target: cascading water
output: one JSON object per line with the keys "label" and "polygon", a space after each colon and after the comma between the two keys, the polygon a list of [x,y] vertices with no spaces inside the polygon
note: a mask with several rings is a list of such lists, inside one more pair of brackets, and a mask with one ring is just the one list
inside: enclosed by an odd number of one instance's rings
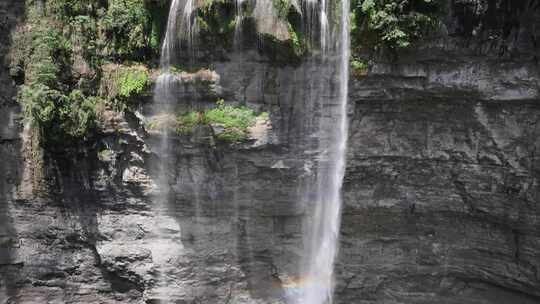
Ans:
{"label": "cascading water", "polygon": [[320,9],[319,13],[320,29],[320,34],[321,50],[324,54],[327,50],[327,46],[329,38],[328,19],[328,15],[327,11],[328,9],[327,5],[326,0],[320,0],[320,5],[319,3]]}
{"label": "cascading water", "polygon": [[[314,44],[317,40],[319,43],[319,48],[324,57],[324,55],[327,51],[330,38],[328,15],[328,7],[327,0],[304,0],[303,5],[303,21],[305,28],[305,32],[309,34],[311,44]],[[326,58],[321,58],[325,60]]]}
{"label": "cascading water", "polygon": [[168,69],[170,66],[170,64],[173,59],[176,41],[175,33],[177,24],[176,19],[177,21],[176,15],[179,9],[180,4],[180,0],[174,0],[172,1],[167,23],[166,32],[163,42],[161,52],[160,64],[162,69]]}
{"label": "cascading water", "polygon": [[[172,64],[177,60],[176,55],[176,51],[182,47],[179,43],[186,42],[190,54],[193,54],[194,43],[196,28],[195,19],[191,18],[195,9],[194,2],[196,0],[172,0],[167,23],[166,31],[161,50],[160,67],[164,73],[168,73]],[[180,24],[178,24],[178,15],[181,14]]]}
{"label": "cascading water", "polygon": [[189,56],[191,61],[194,61],[195,53],[195,38],[197,31],[197,19],[193,17],[193,13],[195,10],[195,0],[185,0],[185,4],[183,8],[181,20],[180,25],[180,41],[185,41]]}
{"label": "cascading water", "polygon": [[[154,207],[157,219],[153,230],[154,238],[149,247],[152,253],[157,281],[153,290],[149,292],[157,303],[171,303],[177,296],[181,296],[181,291],[174,287],[174,281],[166,275],[171,272],[169,262],[175,255],[184,250],[182,243],[177,241],[178,237],[177,230],[181,233],[181,229],[176,220],[169,215],[168,206],[170,194],[170,186],[171,182],[168,169],[170,162],[174,161],[170,155],[168,121],[174,120],[178,77],[171,71],[174,63],[178,61],[177,54],[178,50],[182,47],[181,43],[186,42],[190,55],[193,54],[193,48],[194,26],[192,22],[192,15],[194,8],[194,0],[173,0],[171,4],[166,31],[162,46],[160,62],[161,75],[157,79],[154,94],[154,103],[152,113],[158,120],[164,122],[159,144],[154,147],[155,154],[159,156],[157,185],[159,190],[154,200]],[[179,24],[177,16],[181,16]]]}
{"label": "cascading water", "polygon": [[[172,113],[175,99],[174,92],[177,79],[171,72],[171,67],[177,60],[177,51],[182,48],[182,42],[187,43],[186,47],[190,56],[194,56],[194,41],[196,29],[195,17],[192,16],[195,9],[194,0],[172,0],[167,23],[166,31],[161,50],[160,67],[162,74],[158,77],[154,94],[154,112],[168,114]],[[167,144],[167,132],[164,132],[163,146]],[[180,14],[180,23],[177,21]]]}
{"label": "cascading water", "polygon": [[330,122],[322,123],[320,133],[325,135],[321,142],[320,150],[324,152],[319,161],[319,172],[317,178],[317,190],[315,210],[313,220],[311,224],[311,237],[308,244],[307,263],[304,275],[306,283],[302,288],[297,304],[329,304],[333,303],[334,281],[334,265],[338,251],[339,233],[341,218],[341,208],[342,202],[341,191],[345,169],[348,130],[347,109],[350,47],[349,26],[349,9],[350,5],[348,0],[341,0],[340,19],[340,27],[338,31],[330,31],[328,20],[329,5],[325,0],[319,0],[319,7],[321,66],[328,64],[334,64],[339,72],[337,99],[337,103],[330,101],[330,104],[322,104],[322,111],[329,111],[322,114],[322,120],[330,118]]}
{"label": "cascading water", "polygon": [[243,18],[244,18],[242,8],[242,4],[247,0],[235,0],[235,9],[236,13],[235,22],[235,28],[233,45],[235,50],[240,50],[242,45],[242,38],[243,32],[242,34]]}
{"label": "cascading water", "polygon": [[[320,159],[317,180],[313,183],[318,186],[309,243],[307,247],[309,251],[306,258],[305,283],[295,301],[299,304],[332,304],[334,281],[333,275],[334,265],[337,254],[341,212],[341,190],[345,167],[345,159],[347,139],[347,106],[349,66],[349,0],[340,0],[341,8],[338,13],[332,11],[334,3],[327,0],[304,0],[304,22],[313,42],[318,40],[320,49],[319,68],[318,84],[326,82],[325,87],[335,87],[334,98],[314,97],[321,100],[322,120],[327,120],[319,126],[321,136],[325,138],[320,140],[320,150],[324,152]],[[187,51],[190,59],[194,58],[194,43],[197,30],[193,13],[195,9],[195,0],[172,0],[167,29],[162,49],[161,66],[163,73],[158,79],[154,96],[156,113],[174,114],[175,88],[176,78],[171,72],[171,66],[175,63],[178,50]],[[168,133],[164,130],[159,153],[162,159],[159,179],[161,191],[159,201],[164,205],[168,198],[168,183],[166,170],[168,159]],[[242,7],[243,2],[249,0],[234,0],[236,11],[235,49],[241,45],[241,31],[244,14]],[[257,0],[253,13],[254,19],[268,19],[272,6],[272,0]],[[339,78],[331,77],[333,71],[338,71]],[[339,22],[328,22],[333,18],[341,17]],[[295,1],[295,6],[298,10],[301,6]]]}

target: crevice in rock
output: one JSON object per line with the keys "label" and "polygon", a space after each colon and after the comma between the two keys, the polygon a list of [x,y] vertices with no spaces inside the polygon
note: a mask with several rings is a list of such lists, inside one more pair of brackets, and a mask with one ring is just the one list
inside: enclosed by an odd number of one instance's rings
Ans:
{"label": "crevice in rock", "polygon": [[15,144],[21,142],[21,138],[0,138],[0,145],[11,144]]}
{"label": "crevice in rock", "polygon": [[473,202],[473,197],[467,192],[466,187],[464,182],[458,180],[458,178],[457,173],[453,173],[452,177],[452,181],[457,191],[457,194],[461,197],[462,201],[466,207],[470,210],[472,214],[478,214],[480,213],[485,214],[485,212],[478,210],[475,206]]}
{"label": "crevice in rock", "polygon": [[540,302],[540,293],[535,294],[527,292],[524,290],[516,288],[501,285],[492,280],[489,280],[481,278],[466,278],[457,276],[456,278],[460,279],[464,283],[469,285],[474,284],[482,284],[488,286],[505,291],[509,293],[518,295],[526,299]]}
{"label": "crevice in rock", "polygon": [[518,262],[519,264],[520,256],[520,234],[519,230],[515,229],[511,229],[512,233],[514,242],[514,258],[517,264]]}
{"label": "crevice in rock", "polygon": [[360,274],[353,274],[352,276],[343,279],[345,284],[341,290],[337,293],[343,293],[348,289],[350,285],[359,275]]}
{"label": "crevice in rock", "polygon": [[135,282],[120,275],[114,271],[112,271],[104,264],[96,246],[92,244],[89,244],[93,254],[95,260],[94,264],[101,272],[103,276],[111,285],[111,290],[121,293],[126,293],[132,290],[136,290],[142,294],[145,289],[144,283],[143,285],[141,279],[140,282]]}
{"label": "crevice in rock", "polygon": [[231,303],[232,298],[233,284],[232,282],[229,286],[227,295],[225,299],[225,304],[227,304]]}

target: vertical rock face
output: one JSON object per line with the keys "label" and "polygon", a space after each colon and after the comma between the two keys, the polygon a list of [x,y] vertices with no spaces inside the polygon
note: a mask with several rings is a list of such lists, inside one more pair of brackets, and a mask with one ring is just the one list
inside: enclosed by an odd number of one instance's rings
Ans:
{"label": "vertical rock face", "polygon": [[540,144],[538,137],[540,130],[537,124],[540,109],[536,101],[499,102],[470,100],[462,99],[412,99],[407,101],[377,100],[357,103],[356,111],[358,118],[353,125],[352,142],[345,193],[347,203],[343,219],[343,228],[340,297],[344,304],[359,297],[365,299],[362,303],[386,303],[398,297],[401,303],[538,303],[539,232],[538,219],[538,158],[535,152]]}
{"label": "vertical rock face", "polygon": [[21,172],[21,141],[19,135],[20,130],[17,118],[18,110],[13,100],[16,90],[10,75],[6,57],[9,51],[10,43],[10,36],[5,34],[10,32],[20,20],[23,10],[23,5],[14,1],[3,1],[0,5],[0,30],[3,34],[0,37],[0,149],[0,188],[0,292],[0,301],[4,301],[7,296],[15,295],[16,287],[13,283],[14,274],[22,267],[12,255],[19,243],[16,226],[11,215],[12,211],[8,203],[11,199],[12,192]]}
{"label": "vertical rock face", "polygon": [[396,62],[374,61],[368,76],[354,83],[351,103],[355,106],[351,127],[348,171],[345,183],[345,207],[342,229],[342,244],[338,298],[344,303],[538,303],[540,235],[539,188],[540,161],[538,156],[540,104],[538,50],[531,27],[538,18],[538,6],[530,1],[530,8],[520,10],[503,1],[462,1],[451,5],[455,15],[450,16],[447,29],[452,35],[403,56]]}
{"label": "vertical rock face", "polygon": [[[257,134],[265,138],[232,147],[213,142],[210,127],[197,128],[193,137],[179,136],[171,139],[167,169],[171,183],[170,204],[158,207],[152,200],[159,190],[154,181],[158,136],[146,134],[135,117],[111,113],[97,144],[80,148],[76,156],[34,152],[30,135],[24,140],[12,100],[16,91],[5,67],[0,70],[0,256],[0,303],[154,303],[161,299],[166,303],[283,303],[301,279],[296,277],[303,244],[303,223],[311,214],[311,201],[298,195],[316,170],[319,115],[318,98],[333,97],[335,88],[320,87],[313,77],[316,62],[310,61],[296,67],[277,67],[262,56],[249,52],[228,55],[228,61],[214,62],[208,67],[220,76],[212,78],[208,93],[189,98],[190,88],[181,91],[189,102],[214,102],[200,99],[221,97],[270,112],[272,127]],[[503,56],[474,37],[460,38],[468,33],[464,15],[457,11],[447,27],[459,37],[447,38],[401,57],[398,62],[374,61],[368,76],[351,82],[349,160],[345,181],[341,249],[337,270],[337,303],[538,303],[540,299],[540,185],[539,69],[523,28],[512,52]],[[0,26],[12,29],[22,14],[20,1],[6,1]],[[10,38],[1,35],[3,56]],[[324,77],[334,77],[332,67]]]}

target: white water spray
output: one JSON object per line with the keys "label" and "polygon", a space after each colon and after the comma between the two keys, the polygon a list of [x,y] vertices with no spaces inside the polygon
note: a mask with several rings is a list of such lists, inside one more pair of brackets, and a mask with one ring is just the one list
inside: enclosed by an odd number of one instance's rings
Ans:
{"label": "white water spray", "polygon": [[240,50],[242,46],[243,40],[243,34],[242,29],[243,25],[244,17],[242,9],[242,6],[245,0],[235,0],[235,11],[236,15],[235,20],[235,28],[233,45],[235,50]]}
{"label": "white water spray", "polygon": [[[195,9],[194,0],[172,0],[167,23],[166,31],[161,50],[160,67],[165,73],[169,72],[172,64],[177,60],[176,56],[176,52],[182,48],[182,42],[187,42],[186,46],[190,54],[193,55],[194,51],[194,43],[196,34],[196,18],[193,18],[193,13]],[[180,14],[180,23],[178,23],[178,17]]]}
{"label": "white water spray", "polygon": [[[339,71],[337,80],[331,76],[329,81],[340,81],[328,87],[337,87],[337,97],[328,103],[326,99],[321,111],[329,111],[321,116],[332,121],[321,125],[321,132],[325,135],[320,148],[325,152],[319,164],[320,168],[317,178],[317,197],[307,260],[307,268],[305,272],[305,283],[298,298],[298,304],[329,304],[333,303],[334,281],[334,264],[337,256],[341,215],[341,191],[345,168],[345,159],[347,140],[347,105],[349,70],[349,0],[341,0],[340,13],[330,13],[334,4],[327,0],[304,0],[304,19],[311,33],[312,41],[318,40],[321,53],[320,73],[321,81],[327,81],[329,69]],[[165,73],[159,77],[156,88],[155,99],[157,108],[170,114],[174,103],[174,78],[170,73],[170,67],[177,60],[175,51],[186,50],[193,59],[195,35],[197,29],[193,13],[195,9],[195,0],[173,0],[162,50],[161,67]],[[271,0],[258,1],[253,13],[255,19],[261,19],[264,25],[272,11]],[[242,2],[248,0],[235,0],[237,27],[235,34],[235,47],[241,36]],[[166,159],[168,138],[165,131],[162,138],[161,156]],[[163,161],[160,182],[166,187],[167,178],[165,168],[166,161]],[[329,19],[341,17],[340,22],[330,23]],[[164,188],[162,201],[166,201],[167,189]],[[188,44],[182,48],[184,42]]]}
{"label": "white water spray", "polygon": [[[320,44],[323,64],[336,64],[339,71],[338,101],[337,105],[323,105],[322,111],[331,111],[324,116],[331,116],[334,123],[321,124],[322,128],[321,132],[326,136],[321,147],[321,151],[325,151],[325,155],[321,157],[317,179],[317,198],[312,225],[307,264],[305,272],[305,278],[298,304],[333,304],[334,282],[334,265],[338,254],[342,199],[341,193],[346,163],[347,138],[348,134],[347,109],[349,73],[350,42],[349,31],[349,0],[341,0],[340,26],[339,31],[330,32],[328,20],[328,5],[325,0],[321,0],[319,13],[320,31]],[[331,49],[337,46],[336,50]]]}
{"label": "white water spray", "polygon": [[157,79],[154,94],[153,114],[159,119],[165,121],[162,128],[160,141],[155,153],[159,156],[157,184],[160,191],[154,199],[154,207],[156,219],[153,229],[154,239],[149,245],[155,265],[157,281],[153,291],[149,291],[156,303],[171,303],[179,295],[179,291],[175,288],[167,274],[170,270],[169,262],[177,254],[183,250],[183,244],[176,242],[178,235],[170,231],[182,231],[176,220],[169,215],[168,206],[171,183],[173,182],[168,174],[169,170],[169,164],[172,159],[170,154],[169,141],[170,130],[166,121],[174,117],[176,101],[177,85],[178,80],[171,70],[172,66],[178,60],[177,55],[183,41],[187,42],[188,51],[192,54],[194,26],[192,22],[192,15],[194,8],[194,0],[173,0],[170,8],[165,36],[163,41],[160,62],[160,66],[162,73]]}
{"label": "white water spray", "polygon": [[172,61],[174,60],[176,40],[177,41],[175,34],[177,25],[176,19],[177,21],[176,15],[179,9],[180,4],[180,0],[173,0],[170,9],[167,24],[165,37],[163,41],[161,52],[160,64],[162,69],[168,70]]}

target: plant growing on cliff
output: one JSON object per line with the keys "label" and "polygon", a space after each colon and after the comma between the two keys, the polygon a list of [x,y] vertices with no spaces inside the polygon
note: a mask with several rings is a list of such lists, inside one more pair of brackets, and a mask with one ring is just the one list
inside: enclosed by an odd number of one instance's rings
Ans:
{"label": "plant growing on cliff", "polygon": [[290,0],[272,0],[273,2],[273,4],[277,12],[279,17],[283,19],[286,19],[289,13],[291,6],[292,5]]}
{"label": "plant growing on cliff", "polygon": [[[73,48],[71,41],[64,34],[64,24],[46,17],[33,5],[29,7],[28,20],[29,27],[17,36],[25,45],[21,52],[25,57],[15,59],[14,63],[24,68],[25,75],[24,84],[21,88],[18,99],[23,108],[24,117],[30,124],[40,132],[43,144],[51,146],[60,143],[65,144],[71,140],[80,139],[88,136],[96,124],[95,106],[99,102],[98,98],[85,96],[81,91],[72,88],[72,78],[71,71]],[[56,2],[52,1],[43,11],[51,10]]]}
{"label": "plant growing on cliff", "polygon": [[151,78],[150,77],[151,72],[145,65],[122,65],[109,63],[103,66],[103,75],[101,81],[101,86],[100,91],[102,96],[107,99],[107,104],[113,109],[117,111],[123,111],[127,109],[149,93],[150,93]]}
{"label": "plant growing on cliff", "polygon": [[38,23],[35,27],[34,31],[29,33],[31,36],[31,44],[29,47],[29,56],[26,67],[26,83],[32,84],[37,83],[43,84],[54,88],[59,87],[59,80],[68,68],[70,59],[71,47],[69,42],[63,37],[62,33],[59,29],[52,27],[47,23]]}
{"label": "plant growing on cliff", "polygon": [[352,58],[351,61],[351,71],[353,75],[354,76],[358,78],[366,75],[368,71],[368,63],[365,61],[361,59],[357,58]]}
{"label": "plant growing on cliff", "polygon": [[248,138],[248,128],[254,124],[257,117],[256,113],[252,110],[244,106],[236,107],[229,105],[225,105],[223,101],[218,101],[216,108],[206,111],[204,115],[205,122],[209,124],[220,125],[225,130],[216,136],[217,138],[223,141],[230,142],[239,142]]}
{"label": "plant growing on cliff", "polygon": [[39,130],[47,144],[63,143],[64,144],[68,141],[83,138],[91,134],[91,130],[96,127],[96,105],[102,101],[95,97],[85,97],[82,92],[76,90],[72,91],[69,95],[65,95],[60,91],[52,89],[45,85],[40,83],[29,86],[23,86],[19,97],[23,106],[24,114],[31,124]]}
{"label": "plant growing on cliff", "polygon": [[442,8],[442,1],[438,0],[358,0],[353,2],[354,21],[353,36],[353,41],[357,45],[367,48],[375,48],[376,50],[385,49],[395,50],[409,47],[415,42],[424,37],[426,34],[435,29],[439,22],[439,18]]}
{"label": "plant growing on cliff", "polygon": [[45,1],[26,0],[26,22],[18,27],[13,36],[13,49],[10,54],[10,73],[18,83],[22,84],[18,99],[24,110],[25,120],[41,133],[41,143],[53,147],[92,137],[97,130],[98,120],[97,109],[107,107],[122,110],[130,103],[145,92],[150,83],[148,69],[140,70],[138,65],[136,69],[123,70],[115,75],[114,82],[116,90],[112,98],[103,83],[110,80],[108,71],[103,68],[111,62],[146,59],[158,51],[154,49],[159,44],[158,33],[166,21],[167,7],[166,0],[49,0]]}
{"label": "plant growing on cliff", "polygon": [[147,9],[144,0],[110,0],[108,9],[102,21],[103,27],[107,38],[110,42],[111,46],[108,50],[112,55],[124,58],[141,58],[147,53],[151,45],[152,29],[151,15]]}
{"label": "plant growing on cliff", "polygon": [[139,95],[143,93],[147,88],[150,82],[148,73],[144,70],[127,70],[122,73],[119,78],[119,95],[126,98],[129,98],[135,95]]}
{"label": "plant growing on cliff", "polygon": [[202,6],[197,9],[197,22],[199,29],[199,33],[198,37],[202,46],[210,46],[213,48],[220,46],[225,48],[229,48],[233,45],[231,42],[233,38],[236,24],[236,21],[232,13],[234,10],[234,3],[223,0],[205,0]]}
{"label": "plant growing on cliff", "polygon": [[28,52],[29,56],[26,65],[26,75],[25,84],[22,88],[19,95],[19,101],[23,107],[25,118],[40,131],[44,140],[48,143],[58,143],[66,140],[85,137],[95,125],[95,106],[98,99],[85,97],[81,91],[75,89],[69,93],[65,93],[68,89],[65,84],[70,76],[71,46],[70,42],[63,36],[62,32],[46,20],[38,20],[33,25],[34,30],[28,34],[32,37]]}
{"label": "plant growing on cliff", "polygon": [[254,111],[244,106],[238,106],[226,105],[223,100],[217,100],[215,108],[199,111],[192,111],[179,115],[175,119],[169,115],[159,115],[150,120],[146,125],[150,130],[173,129],[179,134],[191,134],[194,128],[201,125],[210,125],[222,130],[214,136],[221,141],[231,143],[238,143],[247,140],[249,136],[249,128],[256,123],[257,119],[264,120],[269,120],[268,113],[265,112],[258,114]]}

